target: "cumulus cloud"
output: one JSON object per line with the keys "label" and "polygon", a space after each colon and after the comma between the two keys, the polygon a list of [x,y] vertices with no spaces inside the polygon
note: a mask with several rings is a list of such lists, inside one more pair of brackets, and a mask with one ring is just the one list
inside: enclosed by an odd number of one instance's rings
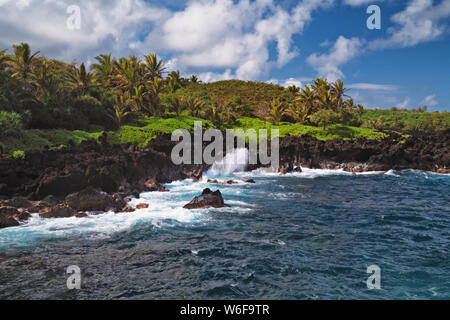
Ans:
{"label": "cumulus cloud", "polygon": [[426,97],[422,100],[421,104],[424,105],[431,107],[439,106],[437,105],[439,104],[438,101],[436,99],[436,95],[431,95]]}
{"label": "cumulus cloud", "polygon": [[284,79],[282,80],[273,78],[267,81],[266,82],[266,83],[277,84],[287,88],[288,87],[294,85],[300,88],[303,88],[306,84],[311,82],[312,78],[313,77],[290,77],[292,78]]}
{"label": "cumulus cloud", "polygon": [[[435,40],[448,30],[448,23],[444,20],[450,17],[450,0],[442,0],[439,2],[433,2],[433,0],[410,0],[405,8],[391,17],[394,26],[388,29],[389,37],[375,39],[367,44],[367,50],[362,50],[362,44],[366,43],[364,39],[354,38],[348,39],[342,36],[337,39],[333,47],[326,53],[322,54],[314,53],[308,57],[307,62],[317,71],[320,76],[326,77],[330,80],[345,78],[340,66],[366,51],[375,51],[393,47],[410,47],[421,43]],[[344,0],[345,3],[351,5],[360,5],[370,1],[360,0]]]}
{"label": "cumulus cloud", "polygon": [[[279,6],[272,0],[239,1],[227,0],[202,0],[189,2],[184,10],[175,12],[160,26],[154,29],[139,46],[144,47],[152,46],[161,51],[174,54],[180,62],[188,68],[205,68],[228,69],[223,75],[216,73],[214,77],[234,77],[242,79],[256,79],[268,73],[272,67],[282,67],[299,54],[298,49],[293,46],[292,39],[293,35],[302,33],[305,26],[312,19],[311,15],[313,11],[331,5],[334,0],[304,0],[289,12]],[[271,44],[276,44],[277,56],[275,60],[271,59],[269,53],[269,48]],[[206,77],[212,77],[215,73],[208,73]]]}
{"label": "cumulus cloud", "polygon": [[214,72],[203,72],[199,74],[199,79],[203,81],[204,82],[212,82],[226,80],[234,79],[236,77],[232,74],[231,69],[227,69],[226,71],[222,73]]}
{"label": "cumulus cloud", "polygon": [[407,98],[406,98],[402,101],[401,102],[396,104],[396,107],[400,109],[404,109],[408,107],[410,103],[411,99],[409,97]]}
{"label": "cumulus cloud", "polygon": [[303,87],[302,81],[298,80],[300,79],[293,78],[289,78],[284,82],[283,86],[287,87],[291,86],[295,86],[300,88]]}
{"label": "cumulus cloud", "polygon": [[344,36],[340,36],[328,52],[320,55],[316,53],[310,55],[307,59],[308,64],[316,70],[319,76],[326,78],[330,81],[334,81],[345,76],[339,67],[360,54],[362,50],[362,41],[357,38],[345,38]]}
{"label": "cumulus cloud", "polygon": [[[9,47],[18,41],[29,42],[34,50],[39,50],[44,54],[69,61],[73,59],[83,60],[103,52],[111,52],[116,56],[147,53],[157,51],[171,58],[178,66],[182,66],[190,71],[200,71],[213,68],[213,73],[203,73],[205,79],[237,77],[243,79],[257,79],[266,74],[274,67],[282,67],[299,54],[299,49],[294,46],[292,37],[303,32],[305,25],[312,20],[312,13],[317,9],[330,7],[335,0],[303,0],[290,10],[285,9],[272,0],[190,0],[182,9],[174,10],[156,6],[145,0],[79,0],[74,3],[80,7],[82,22],[80,30],[69,30],[65,24],[69,16],[65,10],[75,2],[71,0],[0,0],[0,27],[3,33],[0,42],[0,48]],[[268,53],[273,45],[276,49],[276,56]]]}
{"label": "cumulus cloud", "polygon": [[408,47],[416,45],[420,43],[431,41],[436,39],[444,33],[448,26],[444,20],[450,17],[450,0],[443,0],[439,3],[434,5],[432,0],[411,0],[408,4],[405,9],[395,14],[390,18],[394,26],[388,29],[389,37],[378,39],[370,43],[369,48],[376,50],[383,49],[389,47]]}
{"label": "cumulus cloud", "polygon": [[67,12],[67,8],[75,3],[71,0],[48,0],[44,1],[30,0],[11,1],[3,0],[0,4],[0,27],[2,34],[0,41],[0,48],[6,48],[20,41],[29,42],[33,49],[38,49],[43,53],[58,58],[67,60],[78,59],[86,60],[89,56],[103,52],[112,52],[119,55],[133,52],[131,44],[139,34],[141,29],[159,22],[168,16],[170,12],[163,8],[154,7],[143,0],[99,0],[95,1],[81,0],[76,2],[81,12],[81,28],[77,30],[70,30],[67,26],[67,20],[70,16]]}

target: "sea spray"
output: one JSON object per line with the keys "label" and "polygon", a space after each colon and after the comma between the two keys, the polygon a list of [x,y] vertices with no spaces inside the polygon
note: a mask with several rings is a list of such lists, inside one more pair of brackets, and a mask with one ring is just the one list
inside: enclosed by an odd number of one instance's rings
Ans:
{"label": "sea spray", "polygon": [[249,154],[248,149],[244,148],[234,149],[231,153],[226,154],[226,156],[219,161],[216,161],[206,175],[209,176],[213,176],[228,175],[234,172],[246,171],[245,170],[248,164]]}
{"label": "sea spray", "polygon": [[[172,149],[171,154],[171,159],[173,163],[177,165],[186,164],[192,164],[193,157],[194,164],[205,164],[212,165],[222,159],[225,142],[226,142],[226,152],[231,154],[234,149],[241,149],[246,147],[246,139],[248,139],[248,149],[246,162],[253,165],[260,164],[265,166],[270,165],[273,170],[278,170],[279,166],[279,129],[272,129],[270,139],[268,138],[268,129],[260,129],[258,135],[254,129],[249,129],[245,131],[241,129],[226,129],[226,141],[221,131],[216,129],[208,129],[203,133],[202,121],[194,121],[194,142],[192,145],[192,137],[190,132],[186,129],[180,128],[172,132],[171,141],[178,142]],[[202,147],[204,142],[211,142],[203,148]],[[270,150],[268,146],[270,140]]]}

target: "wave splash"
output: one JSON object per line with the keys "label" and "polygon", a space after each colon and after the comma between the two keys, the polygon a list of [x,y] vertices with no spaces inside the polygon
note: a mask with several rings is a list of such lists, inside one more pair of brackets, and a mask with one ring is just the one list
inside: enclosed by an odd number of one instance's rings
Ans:
{"label": "wave splash", "polygon": [[232,150],[232,152],[225,155],[222,160],[215,162],[211,168],[206,174],[206,176],[219,176],[228,175],[235,172],[239,172],[244,171],[247,167],[249,159],[249,153],[248,149],[244,148],[240,148]]}

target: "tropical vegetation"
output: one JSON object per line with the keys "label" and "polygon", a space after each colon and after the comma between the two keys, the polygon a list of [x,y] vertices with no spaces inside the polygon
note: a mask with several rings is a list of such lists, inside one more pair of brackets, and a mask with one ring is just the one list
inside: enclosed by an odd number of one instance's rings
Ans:
{"label": "tropical vegetation", "polygon": [[191,130],[195,120],[201,120],[209,126],[221,129],[238,127],[249,128],[250,123],[256,128],[279,128],[281,135],[293,135],[310,134],[320,139],[344,138],[350,139],[362,136],[375,139],[383,136],[382,130],[406,131],[411,130],[438,130],[450,127],[450,118],[447,112],[427,112],[425,107],[412,111],[391,109],[387,110],[370,110],[354,102],[341,79],[332,83],[319,77],[303,88],[292,86],[287,88],[274,84],[259,82],[232,80],[203,84],[195,74],[185,79],[179,71],[169,70],[166,63],[154,52],[140,58],[135,56],[115,58],[110,54],[100,54],[91,65],[72,63],[47,58],[32,50],[27,43],[13,46],[10,53],[6,50],[0,51],[0,153],[20,159],[24,151],[56,148],[90,139],[96,139],[104,132],[108,132],[108,140],[112,143],[135,143],[142,146],[159,134],[169,133],[180,126]]}

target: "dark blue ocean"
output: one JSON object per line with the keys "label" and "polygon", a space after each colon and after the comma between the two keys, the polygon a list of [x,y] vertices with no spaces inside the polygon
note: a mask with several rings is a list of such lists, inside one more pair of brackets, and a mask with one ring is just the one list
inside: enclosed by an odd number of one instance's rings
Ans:
{"label": "dark blue ocean", "polygon": [[[212,185],[205,182],[179,181],[168,185],[169,193],[145,193],[132,201],[132,205],[145,202],[151,207],[132,213],[106,213],[86,218],[75,218],[42,220],[35,215],[28,225],[0,230],[0,299],[299,299],[450,299],[450,176],[411,170],[367,173],[355,176],[339,171],[305,169],[303,173],[282,176],[260,172],[213,172],[208,175],[239,180],[253,178],[257,184]],[[220,189],[229,208],[187,211],[181,207],[206,188]],[[70,291],[66,288],[66,268],[71,265],[79,266],[82,272],[82,289]],[[381,290],[369,290],[366,285],[367,267],[376,264],[381,270]]]}

